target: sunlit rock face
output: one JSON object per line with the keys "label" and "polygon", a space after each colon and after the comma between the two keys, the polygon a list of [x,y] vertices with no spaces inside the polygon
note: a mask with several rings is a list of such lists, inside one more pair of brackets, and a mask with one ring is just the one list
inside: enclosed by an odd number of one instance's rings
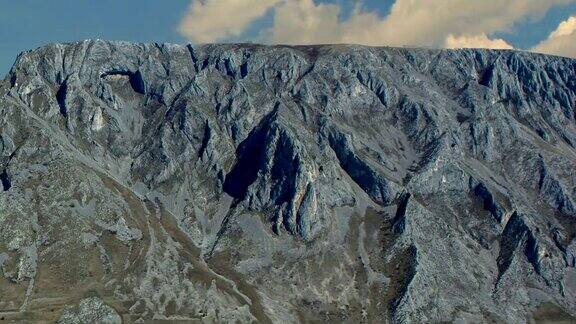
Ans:
{"label": "sunlit rock face", "polygon": [[89,41],[78,43],[50,45],[21,54],[0,88],[0,316],[7,320],[76,322],[89,321],[127,322],[168,319],[213,322],[276,322],[516,322],[575,319],[576,313],[576,60],[510,51],[470,50],[427,50],[349,46],[169,45]]}

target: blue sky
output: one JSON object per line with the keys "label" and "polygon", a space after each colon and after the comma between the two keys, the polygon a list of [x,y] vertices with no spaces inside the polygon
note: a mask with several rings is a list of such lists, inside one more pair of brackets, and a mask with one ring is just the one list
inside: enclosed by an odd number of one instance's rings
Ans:
{"label": "blue sky", "polygon": [[6,74],[18,53],[25,50],[37,47],[50,42],[66,42],[94,38],[143,42],[172,42],[179,43],[187,41],[177,32],[177,27],[189,4],[188,0],[140,0],[136,1],[122,0],[0,0],[1,5],[0,16],[0,75]]}
{"label": "blue sky", "polygon": [[[248,24],[225,26],[230,29],[224,36],[209,38],[197,38],[199,31],[187,33],[180,28],[182,22],[186,17],[192,23],[188,26],[194,26],[200,15],[190,10],[193,0],[51,0],[0,0],[0,76],[7,72],[19,52],[53,42],[64,42],[94,38],[143,42],[165,42],[182,43],[199,39],[206,39],[210,41],[230,41],[299,42],[298,38],[283,39],[281,32],[272,37],[265,33],[279,18],[281,11],[282,2],[308,2],[309,6],[300,6],[306,10],[314,10],[318,17],[311,15],[311,19],[320,17],[324,12],[319,9],[322,5],[333,4],[339,8],[338,20],[344,21],[354,16],[354,10],[357,0],[261,0],[258,4],[268,1],[271,6],[264,8],[267,14],[247,18]],[[511,46],[521,49],[529,49],[544,40],[558,27],[559,23],[576,14],[576,1],[557,0],[563,4],[549,7],[538,19],[531,18],[530,13],[523,17],[515,17],[511,28],[487,29],[486,33],[491,39],[496,38],[501,39]],[[390,9],[394,2],[404,0],[361,0],[362,13],[370,13],[383,20],[390,14]],[[339,42],[338,35],[329,35],[324,38],[303,38],[301,43],[329,41]],[[225,28],[217,25],[218,17],[207,17],[209,11],[202,11],[208,24],[205,28],[212,28],[210,21],[215,20],[213,28]],[[207,7],[209,3],[224,4],[228,0],[203,0]],[[216,8],[218,16],[226,14],[226,9]],[[318,30],[302,30],[303,34],[315,34]],[[386,37],[375,41],[386,45]],[[430,42],[434,46],[443,47],[442,43]],[[513,0],[489,0],[496,3]],[[358,43],[372,43],[362,38]],[[443,0],[416,0],[433,2]],[[232,9],[235,18],[237,10]],[[348,25],[342,24],[342,28],[346,29]],[[552,0],[537,0],[546,2]]]}

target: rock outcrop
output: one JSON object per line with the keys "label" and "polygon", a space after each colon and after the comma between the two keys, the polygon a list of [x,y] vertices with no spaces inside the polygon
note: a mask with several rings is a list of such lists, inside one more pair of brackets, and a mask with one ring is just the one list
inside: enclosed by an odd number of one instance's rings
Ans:
{"label": "rock outcrop", "polygon": [[50,45],[21,54],[0,87],[0,316],[8,320],[79,322],[87,321],[196,320],[211,322],[443,322],[516,322],[576,319],[576,60],[514,51],[472,50],[436,50],[350,46],[265,46],[249,44],[206,45],[136,44],[122,42],[86,41],[77,43]]}

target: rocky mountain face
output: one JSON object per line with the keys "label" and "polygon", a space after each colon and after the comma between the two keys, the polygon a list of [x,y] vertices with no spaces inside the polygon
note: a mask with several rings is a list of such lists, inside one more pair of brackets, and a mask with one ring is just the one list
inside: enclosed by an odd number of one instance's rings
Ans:
{"label": "rocky mountain face", "polygon": [[87,41],[78,43],[50,45],[21,54],[0,88],[0,316],[5,320],[116,323],[166,319],[217,322],[491,322],[570,321],[576,318],[576,60],[511,51],[398,49],[351,46],[169,45]]}

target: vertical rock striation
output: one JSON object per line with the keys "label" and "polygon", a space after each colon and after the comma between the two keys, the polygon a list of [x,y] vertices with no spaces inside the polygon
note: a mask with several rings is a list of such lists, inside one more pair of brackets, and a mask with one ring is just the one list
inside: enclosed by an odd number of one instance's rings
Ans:
{"label": "vertical rock striation", "polygon": [[105,321],[170,320],[290,322],[308,321],[395,322],[575,320],[576,316],[576,172],[576,60],[513,51],[400,49],[353,46],[266,46],[247,44],[208,45],[136,44],[122,42],[86,41],[68,44],[53,44],[21,54],[0,88],[0,317],[17,320]]}

